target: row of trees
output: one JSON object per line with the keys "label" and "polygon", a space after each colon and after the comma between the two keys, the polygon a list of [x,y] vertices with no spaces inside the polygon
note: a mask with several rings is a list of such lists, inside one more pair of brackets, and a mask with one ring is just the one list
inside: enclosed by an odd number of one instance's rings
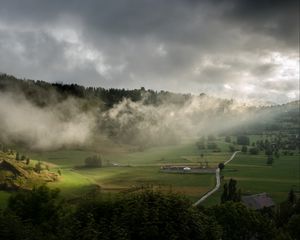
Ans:
{"label": "row of trees", "polygon": [[59,102],[71,96],[74,97],[88,100],[91,104],[94,102],[103,103],[102,107],[110,108],[115,104],[121,102],[124,98],[129,99],[135,102],[143,99],[145,104],[158,105],[167,100],[175,104],[183,104],[191,98],[191,94],[180,94],[163,91],[146,90],[143,86],[139,89],[127,90],[129,89],[117,89],[113,88],[107,89],[100,87],[97,88],[93,87],[86,87],[75,84],[51,83],[38,80],[38,81],[18,79],[13,76],[5,74],[0,74],[0,91],[11,91],[13,92],[17,90],[23,93],[27,99],[39,106],[43,107],[54,101]]}
{"label": "row of trees", "polygon": [[30,162],[30,158],[23,154],[21,154],[18,152],[16,152],[12,149],[6,146],[5,144],[1,143],[0,144],[0,151],[1,151],[6,154],[14,156],[16,161],[26,161],[27,166]]}
{"label": "row of trees", "polygon": [[228,185],[226,182],[223,186],[223,192],[221,196],[221,203],[224,203],[230,201],[236,202],[240,202],[241,200],[241,189],[237,189],[237,181],[233,179],[230,179]]}
{"label": "row of trees", "polygon": [[201,137],[196,143],[196,145],[199,150],[203,150],[207,148],[208,149],[216,151],[220,151],[220,149],[218,147],[217,143],[215,142],[216,138],[214,135],[208,135],[206,139],[206,137]]}
{"label": "row of trees", "polygon": [[[260,151],[264,151],[266,155],[268,155],[273,154],[278,155],[280,150],[286,153],[285,155],[287,155],[289,150],[292,151],[296,150],[300,145],[300,138],[293,134],[289,134],[283,137],[282,133],[279,133],[270,139],[266,138],[266,139],[257,140],[256,142],[252,142],[252,148],[249,148],[249,152],[251,153],[250,150],[253,149],[255,150],[255,154]],[[237,136],[237,144],[242,145],[242,150],[243,152],[247,152],[247,148],[250,144],[250,140],[248,136]]]}
{"label": "row of trees", "polygon": [[100,155],[92,155],[94,156],[87,157],[85,160],[85,165],[86,167],[90,167],[95,168],[102,167],[102,159]]}
{"label": "row of trees", "polygon": [[196,208],[192,206],[190,201],[181,196],[170,193],[165,195],[159,192],[147,191],[132,194],[120,195],[110,198],[105,198],[100,195],[95,195],[79,199],[71,205],[59,197],[59,191],[42,186],[30,192],[19,192],[9,199],[8,207],[0,212],[0,238],[8,240],[13,239],[43,240],[48,239],[54,240],[59,239],[69,240],[112,239],[187,239],[208,239],[212,240],[217,239],[229,240],[252,239],[299,239],[299,232],[298,228],[300,209],[300,201],[295,199],[290,214],[282,220],[287,222],[281,224],[262,212],[254,211],[237,202],[227,201],[222,204],[207,208],[202,207]]}
{"label": "row of trees", "polygon": [[25,155],[22,155],[18,152],[16,152],[15,160],[20,161],[26,161],[26,163],[28,166],[30,162],[30,158]]}

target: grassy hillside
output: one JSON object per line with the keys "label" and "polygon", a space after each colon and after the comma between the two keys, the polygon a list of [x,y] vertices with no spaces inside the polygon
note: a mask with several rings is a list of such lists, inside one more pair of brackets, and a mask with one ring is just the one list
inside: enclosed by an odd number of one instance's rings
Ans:
{"label": "grassy hillside", "polygon": [[43,184],[48,182],[52,182],[57,180],[57,174],[49,171],[47,166],[37,162],[33,160],[27,162],[20,160],[15,160],[16,156],[12,153],[8,153],[0,152],[0,189],[5,190],[32,189],[34,186]]}
{"label": "grassy hillside", "polygon": [[[26,164],[26,160],[16,160],[16,154],[11,152],[7,152],[7,153],[0,151],[0,206],[5,206],[8,199],[12,192],[22,189],[25,190],[30,190],[34,187],[42,185],[48,183],[58,181],[58,174],[50,170],[48,164],[44,163],[34,160],[29,160]],[[37,164],[40,167],[37,171]]]}

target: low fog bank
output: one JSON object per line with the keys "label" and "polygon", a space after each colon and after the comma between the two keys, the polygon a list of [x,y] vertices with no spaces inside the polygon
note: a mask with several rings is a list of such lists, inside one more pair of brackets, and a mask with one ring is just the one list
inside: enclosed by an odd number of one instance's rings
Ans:
{"label": "low fog bank", "polygon": [[206,96],[193,96],[182,104],[175,104],[167,100],[158,106],[150,105],[145,105],[143,101],[136,102],[126,99],[107,111],[103,113],[102,119],[103,129],[110,130],[110,134],[116,136],[116,139],[127,142],[131,142],[138,145],[155,145],[176,143],[188,138],[192,138],[196,139],[209,134],[222,134],[249,125],[263,122],[267,122],[274,117],[274,111],[267,111],[255,106],[251,103],[246,104],[241,102],[230,100],[218,99]]}
{"label": "low fog bank", "polygon": [[95,126],[95,119],[94,114],[87,112],[83,112],[78,106],[78,100],[71,98],[69,98],[58,104],[51,104],[48,106],[41,108],[28,101],[22,94],[0,92],[0,137],[5,143],[19,142],[24,143],[29,147],[35,149],[54,149],[64,147],[82,145],[88,142],[92,135],[92,131]]}
{"label": "low fog bank", "polygon": [[25,143],[30,149],[56,149],[64,147],[82,147],[90,145],[101,147],[101,143],[95,139],[109,139],[116,143],[125,143],[145,147],[156,145],[177,143],[188,138],[198,138],[210,134],[219,134],[227,131],[258,122],[267,122],[279,113],[275,111],[267,111],[232,100],[218,99],[206,96],[192,96],[179,104],[167,98],[158,105],[145,103],[148,99],[146,95],[139,101],[133,101],[126,98],[109,108],[105,108],[100,100],[85,98],[68,97],[64,100],[51,102],[44,106],[39,106],[30,101],[19,92],[0,92],[0,140],[9,143]]}

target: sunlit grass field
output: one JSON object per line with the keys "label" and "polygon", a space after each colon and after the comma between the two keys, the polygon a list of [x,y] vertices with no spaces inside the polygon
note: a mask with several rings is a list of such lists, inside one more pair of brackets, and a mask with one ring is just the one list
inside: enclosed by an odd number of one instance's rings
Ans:
{"label": "sunlit grass field", "polygon": [[183,193],[192,197],[198,197],[205,192],[207,192],[210,188],[214,186],[214,175],[208,174],[181,174],[163,173],[155,166],[138,166],[134,167],[114,167],[94,169],[85,169],[77,170],[76,172],[91,179],[101,187],[103,191],[123,191],[129,188],[150,187],[164,191],[173,191]]}
{"label": "sunlit grass field", "polygon": [[[150,187],[164,191],[172,191],[182,193],[190,197],[194,201],[214,186],[215,177],[211,174],[173,174],[160,172],[160,166],[169,164],[190,165],[199,165],[199,162],[207,161],[210,167],[216,167],[218,162],[227,160],[231,153],[214,153],[208,150],[201,152],[204,156],[201,159],[200,153],[194,142],[177,145],[151,148],[138,152],[115,153],[103,154],[89,151],[71,150],[52,151],[32,154],[35,159],[40,159],[50,164],[50,169],[53,171],[61,170],[62,174],[60,181],[48,184],[51,187],[56,187],[60,188],[62,193],[69,197],[74,197],[79,194],[88,190],[90,185],[98,185],[103,192],[122,192],[133,188]],[[102,157],[103,168],[81,168],[84,164],[84,159],[94,154],[100,154]],[[119,166],[112,167],[113,162]]]}
{"label": "sunlit grass field", "polygon": [[[79,150],[63,150],[26,153],[33,159],[42,161],[49,165],[51,171],[56,172],[60,170],[62,174],[57,182],[47,184],[53,188],[60,188],[63,196],[70,198],[75,198],[90,191],[93,186],[97,186],[102,193],[111,193],[124,192],[145,187],[149,187],[163,191],[169,191],[178,192],[187,195],[193,201],[197,200],[214,186],[215,182],[215,174],[187,174],[165,173],[160,172],[160,167],[164,165],[200,165],[201,162],[208,162],[208,166],[212,168],[217,167],[218,163],[223,162],[229,159],[232,153],[228,151],[229,143],[224,142],[223,137],[216,141],[221,152],[214,152],[211,150],[199,150],[194,141],[186,142],[182,144],[149,148],[142,151],[132,151],[132,149],[122,149],[122,151],[115,151],[99,152]],[[300,155],[295,152],[293,156],[286,156],[282,155],[278,158],[274,158],[274,162],[271,167],[266,164],[267,157],[263,154],[255,155],[240,153],[225,168],[221,174],[225,176],[222,184],[232,178],[238,180],[238,188],[241,188],[244,194],[253,194],[263,192],[267,192],[277,202],[283,201],[286,197],[289,190],[292,188],[299,192],[299,161]],[[100,154],[102,159],[103,168],[83,168],[85,158],[95,154]],[[202,204],[207,205],[219,203],[222,190],[222,186],[219,190]],[[5,192],[0,192],[0,205],[4,205],[10,194]],[[251,136],[251,142],[261,138],[260,136]],[[114,164],[118,166],[111,166]]]}

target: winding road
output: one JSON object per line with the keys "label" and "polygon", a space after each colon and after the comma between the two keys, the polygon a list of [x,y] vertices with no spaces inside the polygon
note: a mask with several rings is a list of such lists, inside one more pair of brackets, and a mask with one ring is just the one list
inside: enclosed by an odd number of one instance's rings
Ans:
{"label": "winding road", "polygon": [[[212,190],[208,192],[204,195],[196,202],[192,205],[194,206],[197,206],[198,205],[214,193],[219,189],[220,185],[220,168],[217,168],[215,172],[216,172],[216,185]],[[237,153],[241,152],[239,151],[235,151],[237,152],[234,152],[230,158],[231,159],[228,159],[225,163],[224,161],[224,165],[228,164],[229,162],[233,160]]]}

